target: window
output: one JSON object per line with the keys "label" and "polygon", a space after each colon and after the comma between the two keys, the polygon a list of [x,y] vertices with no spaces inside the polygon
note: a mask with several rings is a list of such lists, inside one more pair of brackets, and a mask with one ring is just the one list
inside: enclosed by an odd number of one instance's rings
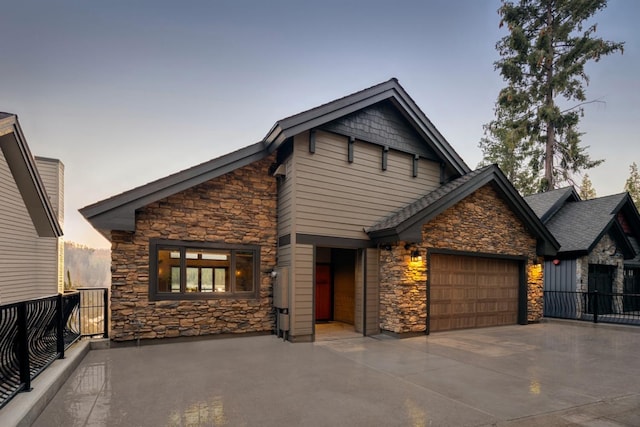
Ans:
{"label": "window", "polygon": [[238,298],[258,298],[259,247],[243,245],[218,245],[202,243],[152,239],[150,243],[150,279],[149,294],[151,300],[174,299],[183,299]]}

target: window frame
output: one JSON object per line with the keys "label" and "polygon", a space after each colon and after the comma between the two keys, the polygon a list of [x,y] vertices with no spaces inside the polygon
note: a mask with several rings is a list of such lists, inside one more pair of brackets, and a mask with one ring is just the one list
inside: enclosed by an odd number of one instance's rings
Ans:
{"label": "window frame", "polygon": [[[210,242],[161,239],[149,239],[149,301],[174,300],[204,300],[227,299],[258,299],[260,294],[260,246],[254,245],[231,244]],[[186,289],[187,272],[186,255],[187,250],[220,250],[229,251],[231,256],[229,271],[235,271],[237,252],[251,252],[253,256],[253,290],[248,292],[235,292],[236,281],[235,274],[229,274],[231,292],[159,292],[158,287],[158,251],[164,249],[180,251],[180,267],[181,289]]]}

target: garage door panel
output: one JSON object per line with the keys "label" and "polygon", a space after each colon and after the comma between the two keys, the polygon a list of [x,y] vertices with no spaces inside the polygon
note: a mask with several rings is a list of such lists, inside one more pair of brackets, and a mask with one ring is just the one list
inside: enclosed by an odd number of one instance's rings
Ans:
{"label": "garage door panel", "polygon": [[492,326],[517,323],[518,299],[518,292],[520,276],[518,262],[509,260],[454,255],[432,254],[430,262],[430,331]]}

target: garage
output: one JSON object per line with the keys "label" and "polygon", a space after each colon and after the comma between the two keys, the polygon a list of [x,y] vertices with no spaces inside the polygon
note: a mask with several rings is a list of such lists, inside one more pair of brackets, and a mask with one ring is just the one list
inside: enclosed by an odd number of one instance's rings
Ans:
{"label": "garage", "polygon": [[518,292],[520,284],[520,268],[517,260],[448,254],[431,254],[430,260],[429,295],[429,332],[517,324],[518,320]]}

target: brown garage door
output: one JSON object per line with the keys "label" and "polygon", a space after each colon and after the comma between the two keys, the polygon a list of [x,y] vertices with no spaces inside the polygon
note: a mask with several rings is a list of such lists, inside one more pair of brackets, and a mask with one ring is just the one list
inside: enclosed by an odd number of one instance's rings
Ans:
{"label": "brown garage door", "polygon": [[516,324],[518,319],[518,300],[519,270],[518,261],[454,255],[432,254],[430,262],[430,332],[458,329]]}

